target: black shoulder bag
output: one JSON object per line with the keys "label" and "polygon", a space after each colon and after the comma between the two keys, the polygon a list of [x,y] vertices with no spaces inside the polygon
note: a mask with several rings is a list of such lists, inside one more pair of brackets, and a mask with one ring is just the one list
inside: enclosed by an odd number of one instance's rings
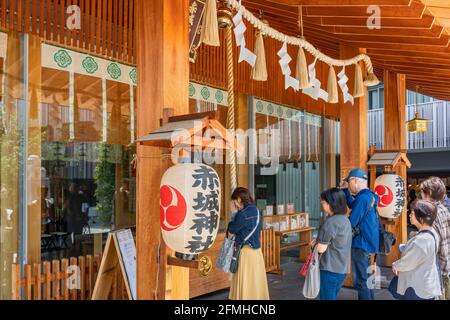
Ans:
{"label": "black shoulder bag", "polygon": [[229,270],[232,273],[236,273],[238,269],[240,253],[241,249],[252,235],[253,235],[257,228],[259,224],[260,214],[258,210],[257,213],[257,220],[256,224],[254,228],[247,236],[244,240],[242,244],[238,245],[235,241],[233,254],[230,265]]}

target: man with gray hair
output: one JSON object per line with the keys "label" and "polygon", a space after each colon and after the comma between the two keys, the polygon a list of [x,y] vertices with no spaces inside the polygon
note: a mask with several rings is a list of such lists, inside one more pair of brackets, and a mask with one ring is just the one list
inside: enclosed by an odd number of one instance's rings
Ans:
{"label": "man with gray hair", "polygon": [[368,177],[364,170],[358,168],[351,170],[347,178],[342,181],[340,185],[346,195],[347,200],[347,204],[351,211],[349,218],[352,226],[353,236],[351,254],[353,283],[358,292],[358,300],[374,300],[374,289],[369,289],[367,283],[370,276],[370,254],[376,254],[379,250],[379,226],[378,215],[375,208],[378,203],[378,196],[368,189]]}
{"label": "man with gray hair", "polygon": [[446,194],[446,186],[440,178],[436,177],[430,177],[421,183],[420,188],[420,196],[425,200],[433,202],[437,208],[437,215],[433,225],[433,227],[438,234],[440,238],[439,246],[438,250],[439,266],[442,279],[443,295],[441,299],[446,300],[450,300],[450,220],[450,212],[443,204]]}

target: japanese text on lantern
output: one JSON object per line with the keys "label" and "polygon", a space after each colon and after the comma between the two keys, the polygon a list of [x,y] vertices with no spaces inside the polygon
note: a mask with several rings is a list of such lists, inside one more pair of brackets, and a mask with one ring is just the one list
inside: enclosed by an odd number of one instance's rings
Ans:
{"label": "japanese text on lantern", "polygon": [[216,172],[207,166],[200,166],[200,168],[195,170],[191,177],[195,180],[192,187],[196,188],[200,187],[202,191],[197,193],[194,198],[192,208],[195,213],[195,218],[192,220],[193,224],[190,230],[195,230],[197,235],[192,237],[192,240],[187,242],[190,244],[186,247],[191,253],[196,253],[207,250],[213,242],[213,233],[216,228],[219,221],[219,195],[217,191],[219,188],[219,181]]}
{"label": "japanese text on lantern", "polygon": [[405,203],[405,187],[403,179],[399,176],[397,176],[395,181],[396,193],[396,201],[395,205],[394,216],[400,216],[404,207]]}

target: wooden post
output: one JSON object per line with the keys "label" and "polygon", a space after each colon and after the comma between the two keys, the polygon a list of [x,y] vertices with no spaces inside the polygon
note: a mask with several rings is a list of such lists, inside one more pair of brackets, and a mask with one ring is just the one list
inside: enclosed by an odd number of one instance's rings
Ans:
{"label": "wooden post", "polygon": [[[387,150],[401,150],[406,152],[406,124],[405,119],[406,105],[406,78],[404,74],[399,74],[386,70],[384,72],[384,101],[385,99],[384,126],[385,130],[384,135],[384,148]],[[400,218],[396,219],[394,225],[386,225],[386,229],[396,234],[397,239],[396,243],[391,252],[386,258],[386,265],[390,266],[394,261],[400,258],[399,244],[407,242],[407,214],[405,205]],[[394,166],[395,173],[402,177],[407,184],[406,166],[402,165]]]}
{"label": "wooden post", "polygon": [[[349,102],[345,103],[340,102],[340,134],[341,148],[340,152],[341,156],[341,177],[344,179],[353,168],[359,168],[366,170],[368,138],[367,121],[367,91],[365,88],[365,95],[359,98],[355,98],[353,106]],[[360,53],[365,53],[366,49],[361,49],[340,45],[340,59],[350,58]],[[355,66],[346,67],[346,73],[349,78],[347,84],[349,88],[349,92],[353,95],[354,81],[354,72]],[[352,277],[350,272],[343,285],[352,286]],[[362,68],[363,74],[365,73],[365,69],[364,64],[359,64]]]}
{"label": "wooden post", "polygon": [[[136,0],[136,23],[137,31],[136,40],[137,66],[139,73],[137,92],[137,135],[140,137],[159,127],[164,106],[173,108],[176,115],[188,113],[189,62],[188,58],[189,46],[189,33],[188,28],[189,0]],[[137,299],[164,299],[166,286],[166,252],[163,239],[161,238],[159,216],[159,182],[163,173],[161,153],[160,148],[137,145],[137,217]],[[185,289],[175,290],[172,294],[172,298],[189,298],[189,270],[185,268],[174,268],[171,274],[178,279],[173,282],[173,286],[179,285]]]}
{"label": "wooden post", "polygon": [[[352,168],[359,168],[366,170],[368,140],[367,125],[367,91],[365,88],[365,95],[359,98],[355,98],[354,105],[352,105],[348,102],[344,104],[341,101],[340,110],[341,132],[340,134],[341,146],[341,177],[345,177]],[[365,49],[358,49],[341,45],[340,50],[341,58],[349,58],[361,53],[365,53]],[[348,84],[349,91],[352,95],[354,86],[354,66],[346,67],[346,73],[349,78]],[[360,64],[364,75],[364,64]]]}

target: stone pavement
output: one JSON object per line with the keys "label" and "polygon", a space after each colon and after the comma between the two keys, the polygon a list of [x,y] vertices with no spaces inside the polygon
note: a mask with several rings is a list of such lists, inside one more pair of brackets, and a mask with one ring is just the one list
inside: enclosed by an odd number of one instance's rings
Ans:
{"label": "stone pavement", "polygon": [[[274,300],[307,300],[302,294],[304,278],[297,274],[302,264],[295,259],[297,258],[282,256],[282,268],[285,273],[281,275],[268,274],[269,292],[270,298]],[[392,276],[391,274],[390,268],[381,268],[381,274],[385,275],[386,279],[381,281],[381,289],[375,290],[375,300],[395,300],[393,298],[386,288]],[[342,287],[337,299],[340,300],[357,300],[357,291],[351,288]],[[229,290],[227,289],[216,292],[196,298],[196,299],[215,300],[223,300],[227,299]]]}

